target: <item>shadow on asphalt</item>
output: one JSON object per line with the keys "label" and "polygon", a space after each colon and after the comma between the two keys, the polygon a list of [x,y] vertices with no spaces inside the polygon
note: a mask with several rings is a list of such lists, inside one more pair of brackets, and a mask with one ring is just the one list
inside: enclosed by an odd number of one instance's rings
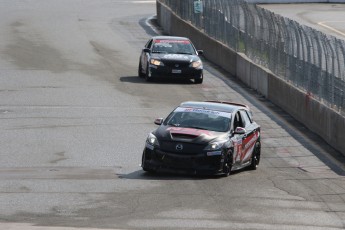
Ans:
{"label": "shadow on asphalt", "polygon": [[142,170],[138,170],[130,173],[128,174],[117,174],[117,176],[121,179],[126,179],[147,180],[195,180],[224,179],[231,178],[231,176],[235,175],[247,170],[248,169],[243,169],[232,172],[231,171],[231,175],[227,177],[225,177],[221,175],[196,175],[180,173],[152,172],[146,172]]}
{"label": "shadow on asphalt", "polygon": [[175,78],[177,79],[169,78],[165,78],[161,79],[157,78],[152,80],[148,82],[143,78],[141,78],[137,76],[122,76],[124,77],[120,77],[120,81],[123,82],[139,84],[177,84],[179,85],[184,84],[186,85],[193,84],[195,83],[191,80],[187,79]]}

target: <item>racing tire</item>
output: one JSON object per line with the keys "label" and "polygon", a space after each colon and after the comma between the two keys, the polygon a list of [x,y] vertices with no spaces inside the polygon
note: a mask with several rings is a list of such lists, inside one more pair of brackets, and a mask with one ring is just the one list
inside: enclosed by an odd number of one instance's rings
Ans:
{"label": "racing tire", "polygon": [[197,84],[202,84],[203,80],[203,76],[202,73],[199,77],[194,79],[194,83]]}
{"label": "racing tire", "polygon": [[223,177],[228,177],[231,173],[232,165],[231,161],[232,157],[232,153],[233,152],[229,151],[225,158],[223,168]]}
{"label": "racing tire", "polygon": [[144,76],[146,81],[148,82],[152,81],[152,79],[149,75],[149,67],[147,64],[146,71],[145,76]]}
{"label": "racing tire", "polygon": [[260,161],[261,147],[260,142],[256,142],[252,156],[250,168],[249,166],[250,171],[251,170],[256,170],[258,166]]}
{"label": "racing tire", "polygon": [[148,169],[150,168],[145,167],[145,152],[143,152],[142,157],[142,161],[141,166],[143,170],[144,171],[149,173],[153,173],[156,172],[152,169]]}
{"label": "racing tire", "polygon": [[141,78],[145,77],[145,75],[142,71],[141,65],[142,67],[141,62],[140,60],[138,68],[138,76]]}

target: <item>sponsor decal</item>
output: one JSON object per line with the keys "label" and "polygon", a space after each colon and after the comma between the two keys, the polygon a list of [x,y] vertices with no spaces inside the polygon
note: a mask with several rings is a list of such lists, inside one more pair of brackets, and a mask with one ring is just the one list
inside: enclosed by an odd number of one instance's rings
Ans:
{"label": "sponsor decal", "polygon": [[217,156],[222,154],[222,152],[220,151],[213,151],[211,152],[207,152],[207,156]]}
{"label": "sponsor decal", "polygon": [[175,112],[186,112],[201,113],[206,114],[215,115],[223,117],[229,118],[231,117],[231,113],[217,111],[204,109],[196,108],[182,108],[180,107],[176,109]]}
{"label": "sponsor decal", "polygon": [[244,150],[247,150],[257,139],[255,133],[254,135],[244,146]]}
{"label": "sponsor decal", "polygon": [[177,54],[167,54],[163,56],[163,58],[168,59],[180,59],[189,60],[189,57],[185,55]]}
{"label": "sponsor decal", "polygon": [[251,154],[254,150],[254,147],[257,140],[259,136],[259,133],[255,132],[255,133],[248,137],[247,139],[251,139],[247,142],[243,143],[243,147],[242,160],[247,159],[249,158]]}
{"label": "sponsor decal", "polygon": [[175,43],[186,44],[190,44],[190,41],[186,40],[169,40],[165,39],[163,40],[155,40],[155,43]]}

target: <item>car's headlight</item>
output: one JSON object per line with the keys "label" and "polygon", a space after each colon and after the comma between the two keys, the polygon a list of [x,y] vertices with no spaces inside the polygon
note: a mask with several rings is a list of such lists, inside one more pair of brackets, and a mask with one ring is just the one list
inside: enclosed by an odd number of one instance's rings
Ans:
{"label": "car's headlight", "polygon": [[210,151],[217,150],[221,149],[226,142],[227,144],[227,140],[221,140],[223,141],[219,141],[211,142],[204,150]]}
{"label": "car's headlight", "polygon": [[199,61],[195,61],[190,64],[190,66],[196,69],[202,69],[203,67],[201,60],[197,60]]}
{"label": "car's headlight", "polygon": [[151,133],[150,132],[146,140],[146,147],[147,147],[152,150],[155,149],[153,148],[159,146],[159,143],[155,135]]}
{"label": "car's headlight", "polygon": [[155,59],[151,59],[150,62],[152,65],[159,66],[161,65],[162,67],[164,65],[163,62],[162,62],[159,60]]}

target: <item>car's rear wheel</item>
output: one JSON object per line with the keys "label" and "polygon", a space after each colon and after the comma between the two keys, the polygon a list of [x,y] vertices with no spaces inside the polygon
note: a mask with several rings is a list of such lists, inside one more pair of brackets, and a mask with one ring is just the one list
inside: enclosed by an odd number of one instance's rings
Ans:
{"label": "car's rear wheel", "polygon": [[203,81],[203,75],[201,74],[200,76],[194,79],[194,83],[197,84],[201,84]]}
{"label": "car's rear wheel", "polygon": [[138,68],[138,76],[141,78],[145,77],[145,75],[142,71],[142,65],[140,60]]}
{"label": "car's rear wheel", "polygon": [[256,170],[259,164],[260,160],[261,150],[261,146],[259,141],[257,142],[256,142],[253,152],[251,162],[250,169],[252,170]]}
{"label": "car's rear wheel", "polygon": [[232,152],[233,151],[229,150],[226,156],[225,156],[223,168],[223,175],[224,177],[228,177],[230,175],[232,167]]}

